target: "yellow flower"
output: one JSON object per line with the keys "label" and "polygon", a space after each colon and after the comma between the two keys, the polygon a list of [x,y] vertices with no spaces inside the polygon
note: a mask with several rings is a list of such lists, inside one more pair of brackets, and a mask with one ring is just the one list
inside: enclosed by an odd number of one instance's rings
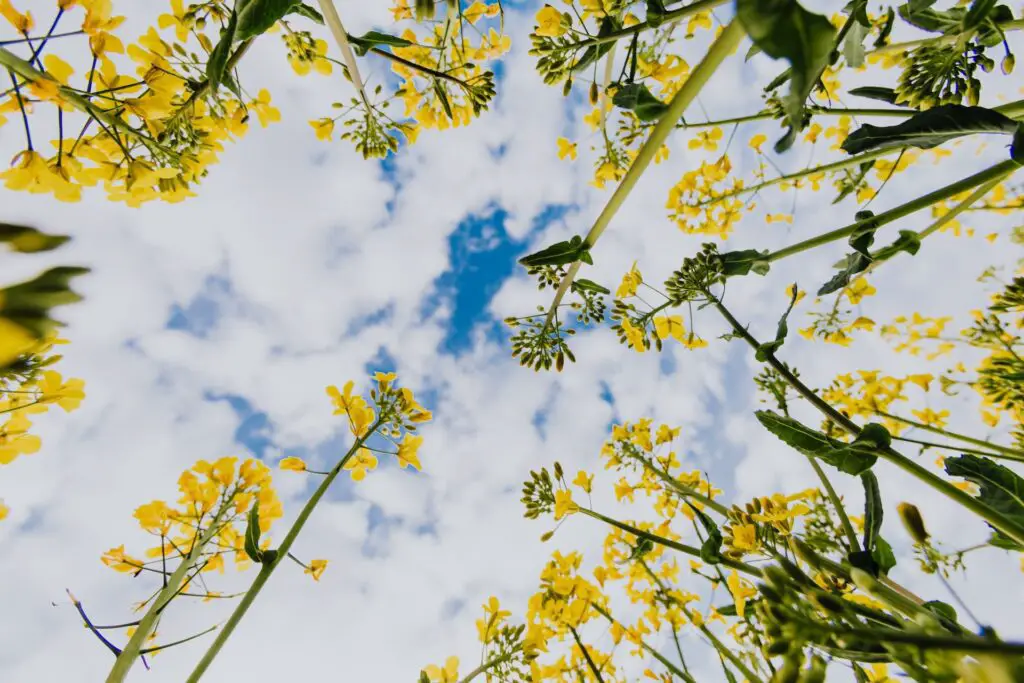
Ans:
{"label": "yellow flower", "polygon": [[949,410],[934,411],[930,408],[926,408],[922,410],[912,410],[911,412],[919,421],[928,426],[932,426],[942,428],[946,425],[946,419],[951,415]]}
{"label": "yellow flower", "polygon": [[364,448],[360,448],[358,452],[348,461],[344,467],[345,470],[350,471],[351,478],[355,481],[360,481],[365,478],[367,472],[372,471],[377,468],[377,458],[368,450]]}
{"label": "yellow flower", "polygon": [[43,395],[38,400],[44,403],[56,403],[67,412],[71,412],[79,407],[81,402],[85,398],[84,387],[84,381],[80,379],[69,379],[67,383],[63,383],[60,373],[51,370],[43,373],[41,381],[36,384]]}
{"label": "yellow flower", "polygon": [[424,672],[432,683],[457,683],[458,679],[458,671],[459,661],[458,657],[452,656],[447,659],[443,669],[435,665],[429,665],[425,667]]}
{"label": "yellow flower", "polygon": [[744,615],[746,602],[750,598],[755,596],[757,591],[742,580],[734,569],[727,579],[727,586],[735,602],[737,615],[742,618]]}
{"label": "yellow flower", "polygon": [[767,137],[763,134],[757,134],[749,141],[748,145],[758,153],[763,153],[761,147],[767,140]]}
{"label": "yellow flower", "polygon": [[[28,330],[4,317],[0,316],[0,366],[4,366],[30,350],[35,343],[35,338]],[[0,308],[2,308],[4,292],[0,291]]]}
{"label": "yellow flower", "polygon": [[297,457],[286,457],[279,462],[279,468],[283,470],[301,472],[306,471],[307,467],[306,463],[301,459]]}
{"label": "yellow flower", "polygon": [[28,455],[37,452],[41,446],[40,437],[26,433],[32,424],[26,416],[19,412],[13,414],[0,429],[0,465],[5,465],[10,463],[20,455]]}
{"label": "yellow flower", "polygon": [[580,470],[572,483],[581,488],[588,494],[592,492],[593,475],[588,473],[584,470]]}
{"label": "yellow flower", "polygon": [[331,140],[335,124],[334,120],[328,117],[309,121],[309,124],[313,127],[317,139],[327,141]]}
{"label": "yellow flower", "polygon": [[665,315],[654,318],[655,329],[660,339],[665,339],[672,337],[680,341],[684,339],[685,330],[681,316],[671,316]]}
{"label": "yellow flower", "polygon": [[418,457],[418,450],[423,441],[423,437],[406,434],[403,440],[398,446],[397,457],[400,467],[411,467],[420,472],[422,468]]}
{"label": "yellow flower", "polygon": [[281,121],[281,115],[279,110],[271,105],[271,93],[265,88],[258,91],[257,98],[250,103],[251,108],[255,110],[259,119],[261,126],[266,127],[273,122]]}
{"label": "yellow flower", "polygon": [[304,573],[312,576],[315,581],[318,581],[328,565],[328,560],[316,559],[309,562],[311,563],[305,568]]}
{"label": "yellow flower", "polygon": [[566,515],[571,514],[577,511],[578,507],[572,500],[572,495],[570,490],[560,490],[555,492],[555,521],[559,520]]}
{"label": "yellow flower", "polygon": [[800,302],[807,294],[803,291],[798,289],[795,283],[788,286],[786,290],[786,294],[791,300],[795,295],[795,300],[794,305]]}
{"label": "yellow flower", "polygon": [[852,283],[845,288],[845,293],[851,304],[858,304],[864,297],[874,295],[877,290],[863,277],[859,277]]}
{"label": "yellow flower", "polygon": [[745,524],[732,527],[732,546],[738,550],[751,551],[757,549],[757,537],[756,526],[749,524]]}
{"label": "yellow flower", "polygon": [[5,505],[0,498],[0,522],[7,517],[9,513],[9,507]]}
{"label": "yellow flower", "polygon": [[660,445],[661,444],[670,442],[679,436],[682,428],[672,428],[667,425],[663,424],[659,426],[656,435],[656,443]]}
{"label": "yellow flower", "polygon": [[558,151],[558,158],[563,159],[568,158],[574,161],[577,157],[577,144],[570,141],[562,136],[557,139]]}
{"label": "yellow flower", "polygon": [[616,298],[622,299],[636,295],[638,286],[643,282],[642,275],[637,267],[637,262],[635,261],[630,271],[624,275],[621,283],[616,293]]}
{"label": "yellow flower", "polygon": [[562,35],[568,30],[568,26],[564,22],[562,13],[550,5],[545,4],[535,17],[538,24],[535,30],[535,34],[539,36],[552,37],[557,37]]}

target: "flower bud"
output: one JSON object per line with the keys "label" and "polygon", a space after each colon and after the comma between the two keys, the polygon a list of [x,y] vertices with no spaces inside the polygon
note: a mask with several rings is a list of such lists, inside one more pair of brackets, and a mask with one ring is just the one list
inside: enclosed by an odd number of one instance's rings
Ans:
{"label": "flower bud", "polygon": [[916,506],[908,503],[900,503],[897,507],[898,513],[906,529],[913,540],[918,543],[925,543],[929,537],[919,510]]}
{"label": "flower bud", "polygon": [[599,93],[597,84],[596,82],[592,82],[589,92],[589,100],[592,105],[596,105],[598,101],[598,97]]}
{"label": "flower bud", "polygon": [[1015,58],[1013,54],[1007,54],[1001,62],[1001,70],[1005,75],[1009,75],[1013,72],[1015,64]]}

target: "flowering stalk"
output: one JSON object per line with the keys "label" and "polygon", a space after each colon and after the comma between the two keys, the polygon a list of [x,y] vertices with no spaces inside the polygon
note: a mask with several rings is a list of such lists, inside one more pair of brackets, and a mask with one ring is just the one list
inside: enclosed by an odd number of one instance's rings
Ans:
{"label": "flowering stalk", "polygon": [[385,417],[381,416],[370,427],[364,436],[357,438],[348,451],[331,470],[307,502],[277,549],[273,559],[262,564],[258,574],[214,640],[188,678],[186,683],[196,683],[207,670],[279,564],[286,558],[293,544],[313,511],[338,475],[343,471],[344,467],[383,422]]}
{"label": "flowering stalk", "polygon": [[138,657],[143,654],[143,645],[153,632],[162,611],[179,592],[188,572],[195,567],[208,543],[215,537],[219,530],[219,521],[228,509],[231,503],[229,498],[220,507],[207,528],[194,543],[189,553],[181,562],[174,572],[168,577],[164,587],[157,596],[147,613],[140,621],[135,631],[127,644],[118,656],[107,678],[105,683],[122,683]]}
{"label": "flowering stalk", "polygon": [[[673,98],[641,148],[633,162],[583,241],[585,248],[592,248],[596,243],[668,137],[685,111],[727,56],[732,54],[746,33],[739,22],[733,19],[718,36],[702,60],[693,71]],[[561,300],[567,292],[582,262],[577,260],[569,268],[560,283],[546,317],[544,329],[550,328]]]}

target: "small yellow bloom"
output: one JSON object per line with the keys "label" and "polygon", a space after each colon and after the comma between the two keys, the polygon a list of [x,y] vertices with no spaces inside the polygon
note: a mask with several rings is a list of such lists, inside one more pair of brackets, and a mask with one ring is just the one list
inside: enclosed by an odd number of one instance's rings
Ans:
{"label": "small yellow bloom", "polygon": [[555,492],[555,521],[559,520],[565,516],[573,513],[577,511],[578,507],[572,500],[572,495],[570,490],[559,490]]}
{"label": "small yellow bloom", "polygon": [[592,492],[593,475],[588,473],[584,470],[580,470],[572,483],[581,488],[588,494]]}
{"label": "small yellow bloom", "polygon": [[452,656],[446,659],[444,669],[435,665],[429,665],[423,670],[432,683],[457,683],[458,679],[458,675],[459,657]]}
{"label": "small yellow bloom", "polygon": [[279,466],[280,469],[284,470],[300,472],[307,470],[307,465],[303,460],[297,457],[286,457],[280,461]]}
{"label": "small yellow bloom", "polygon": [[562,13],[550,5],[545,4],[535,17],[538,24],[535,30],[535,34],[539,36],[550,37],[557,37],[562,35],[568,30],[568,26],[564,22]]}
{"label": "small yellow bloom", "polygon": [[757,134],[749,141],[748,145],[758,153],[763,153],[761,148],[763,144],[767,141],[767,137],[763,134]]}
{"label": "small yellow bloom", "polygon": [[304,571],[305,574],[311,575],[314,580],[318,581],[328,565],[328,560],[317,559],[311,561]]}
{"label": "small yellow bloom", "polygon": [[559,137],[557,140],[558,150],[558,159],[566,159],[567,157],[571,160],[575,160],[577,157],[577,143],[574,143],[563,137]]}
{"label": "small yellow bloom", "polygon": [[727,579],[727,586],[735,601],[737,615],[742,618],[745,612],[745,606],[748,599],[754,597],[758,591],[750,586],[740,578],[737,572],[733,570]]}
{"label": "small yellow bloom", "polygon": [[313,128],[317,139],[327,141],[331,139],[334,129],[335,123],[333,119],[326,117],[321,119],[311,120],[308,122]]}

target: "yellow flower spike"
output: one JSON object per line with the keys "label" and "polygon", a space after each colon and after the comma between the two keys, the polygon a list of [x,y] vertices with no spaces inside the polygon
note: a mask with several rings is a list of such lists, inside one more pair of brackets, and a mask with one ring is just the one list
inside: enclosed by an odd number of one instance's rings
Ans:
{"label": "yellow flower spike", "polygon": [[281,470],[301,472],[307,470],[307,465],[303,460],[297,457],[291,456],[283,459],[279,462],[278,466]]}
{"label": "yellow flower spike", "polygon": [[309,565],[304,569],[304,573],[311,576],[317,583],[326,569],[329,561],[322,559],[316,559],[309,562]]}

